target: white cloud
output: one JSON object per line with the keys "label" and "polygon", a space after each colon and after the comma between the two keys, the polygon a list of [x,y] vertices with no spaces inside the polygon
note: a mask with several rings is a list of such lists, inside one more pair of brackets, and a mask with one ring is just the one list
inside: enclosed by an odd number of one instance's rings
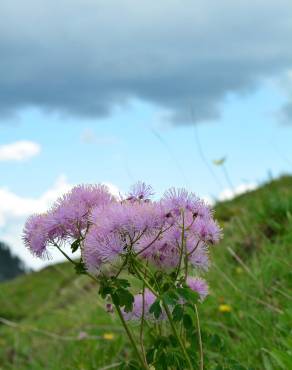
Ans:
{"label": "white cloud", "polygon": [[223,190],[219,195],[218,198],[219,202],[220,201],[230,200],[237,196],[247,192],[250,191],[254,190],[258,187],[257,186],[255,183],[247,183],[245,184],[241,184],[233,189],[228,188]]}
{"label": "white cloud", "polygon": [[[50,251],[52,259],[48,261],[41,260],[32,256],[24,246],[21,237],[24,224],[26,219],[30,214],[42,212],[46,211],[60,195],[70,190],[73,185],[68,182],[65,175],[61,175],[57,179],[53,186],[38,197],[33,198],[29,197],[22,197],[18,195],[6,188],[0,188],[0,229],[1,235],[0,239],[8,244],[11,248],[12,252],[16,254],[30,267],[37,269],[42,267],[48,264],[58,262],[63,260],[63,258],[58,252]],[[113,195],[119,196],[119,189],[114,185],[110,183],[105,183]]]}
{"label": "white cloud", "polygon": [[64,192],[68,191],[71,187],[71,185],[67,183],[66,178],[63,174],[57,180],[53,187],[44,193],[38,198],[28,198],[19,196],[8,189],[4,188],[0,188],[0,227],[6,225],[7,219],[20,217],[27,216],[32,213],[41,212],[45,211],[53,202],[60,195]]}
{"label": "white cloud", "polygon": [[27,141],[23,140],[12,143],[0,146],[0,161],[21,161],[26,160],[39,154],[41,150],[41,146],[37,143],[31,141]]}

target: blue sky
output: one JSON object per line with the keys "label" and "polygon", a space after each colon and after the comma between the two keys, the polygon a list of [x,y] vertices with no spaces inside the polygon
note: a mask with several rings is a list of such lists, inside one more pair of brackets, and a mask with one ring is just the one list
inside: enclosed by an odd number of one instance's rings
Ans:
{"label": "blue sky", "polygon": [[[231,0],[223,0],[217,3],[212,0],[185,1],[170,0],[166,3],[152,0],[143,3],[132,0],[117,1],[51,0],[28,0],[23,4],[16,0],[0,3],[0,240],[4,240],[27,264],[36,268],[43,266],[44,262],[34,260],[24,248],[21,239],[21,231],[26,218],[31,213],[44,211],[62,193],[75,184],[104,182],[111,185],[113,191],[125,192],[133,182],[141,180],[151,184],[159,195],[172,186],[185,187],[210,200],[221,199],[234,193],[253,188],[271,176],[275,177],[292,171],[292,4],[290,0],[271,1],[263,0],[238,3]],[[226,156],[225,168],[229,176],[227,180],[222,167],[213,165],[213,161]]]}
{"label": "blue sky", "polygon": [[[22,112],[17,119],[3,120],[0,128],[2,145],[21,140],[27,140],[40,144],[41,152],[31,160],[16,162],[0,162],[2,185],[21,196],[37,197],[54,183],[59,175],[64,174],[70,183],[110,182],[125,192],[134,181],[143,180],[152,184],[159,194],[170,186],[183,186],[194,190],[201,195],[216,196],[223,189],[229,186],[220,167],[213,166],[212,160],[227,156],[226,165],[230,177],[235,186],[244,183],[257,182],[265,179],[270,171],[274,176],[291,170],[291,149],[292,128],[279,122],[276,113],[284,100],[279,91],[268,86],[251,95],[228,97],[223,104],[222,117],[211,122],[179,127],[167,124],[161,118],[163,112],[158,107],[136,101],[123,109],[119,109],[110,118],[78,119],[59,117],[55,114],[45,114],[35,109]],[[213,172],[213,175],[202,158],[198,145],[202,148],[203,154]]]}

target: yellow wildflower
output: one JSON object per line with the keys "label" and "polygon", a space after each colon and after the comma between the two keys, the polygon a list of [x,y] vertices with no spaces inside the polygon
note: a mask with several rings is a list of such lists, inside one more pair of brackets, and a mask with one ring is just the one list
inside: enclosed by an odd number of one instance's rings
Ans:
{"label": "yellow wildflower", "polygon": [[226,304],[222,304],[220,305],[219,306],[219,311],[223,313],[230,312],[232,311],[232,309],[230,305]]}
{"label": "yellow wildflower", "polygon": [[103,335],[103,339],[108,340],[113,340],[114,338],[114,334],[112,333],[104,333]]}

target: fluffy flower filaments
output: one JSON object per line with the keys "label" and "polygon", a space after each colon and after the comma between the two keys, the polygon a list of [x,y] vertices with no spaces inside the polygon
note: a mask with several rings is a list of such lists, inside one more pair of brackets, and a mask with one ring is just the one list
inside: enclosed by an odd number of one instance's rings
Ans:
{"label": "fluffy flower filaments", "polygon": [[114,198],[109,192],[108,188],[104,185],[81,185],[73,188],[70,192],[59,198],[53,207],[52,212],[52,216],[56,224],[57,225],[61,226],[67,236],[74,238],[78,238],[83,237],[83,232],[88,226],[88,222],[91,215],[91,210],[95,207],[103,207],[113,202]]}
{"label": "fluffy flower filaments", "polygon": [[25,225],[23,233],[23,239],[25,244],[32,253],[37,256],[43,258],[48,256],[47,248],[50,244],[59,243],[69,240],[83,238],[83,234],[89,226],[89,218],[93,207],[104,206],[114,201],[113,197],[109,192],[106,186],[102,185],[81,185],[75,187],[68,193],[56,201],[51,210],[44,214],[30,216]]}
{"label": "fluffy flower filaments", "polygon": [[54,227],[52,225],[51,219],[49,214],[42,214],[38,215],[33,215],[29,217],[25,225],[23,233],[23,239],[24,243],[31,253],[37,257],[44,258],[48,257],[47,248],[50,242],[54,239],[55,235],[53,231]]}
{"label": "fluffy flower filaments", "polygon": [[133,202],[138,201],[150,201],[150,200],[154,194],[153,190],[151,186],[146,184],[143,182],[138,182],[137,184],[133,185],[126,199],[129,201]]}
{"label": "fluffy flower filaments", "polygon": [[80,242],[83,261],[88,271],[99,273],[103,270],[103,265],[115,265],[119,258],[130,253],[136,255],[141,259],[161,270],[174,269],[178,267],[183,255],[193,267],[207,269],[209,264],[208,251],[208,245],[216,244],[221,236],[221,229],[213,218],[213,214],[208,206],[193,194],[188,192],[184,189],[169,189],[160,201],[150,201],[153,192],[152,188],[141,182],[133,186],[127,197],[121,200],[115,199],[105,185],[81,185],[74,188],[56,202],[48,213],[41,215],[35,215],[28,219],[24,229],[24,240],[27,247],[36,255],[40,257],[46,256],[48,244],[64,243],[79,240]]}
{"label": "fluffy flower filaments", "polygon": [[198,293],[200,297],[200,300],[203,301],[209,293],[209,287],[207,283],[204,279],[197,277],[188,277],[186,281],[187,285],[194,291]]}

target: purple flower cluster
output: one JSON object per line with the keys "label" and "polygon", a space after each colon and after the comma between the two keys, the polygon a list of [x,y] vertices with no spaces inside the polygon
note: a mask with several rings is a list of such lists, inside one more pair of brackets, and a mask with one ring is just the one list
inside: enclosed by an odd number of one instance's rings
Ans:
{"label": "purple flower cluster", "polygon": [[58,200],[52,208],[46,214],[30,216],[25,226],[23,238],[26,245],[36,256],[46,257],[48,245],[62,245],[66,242],[71,242],[77,239],[81,241],[81,254],[87,270],[96,275],[116,271],[128,255],[132,255],[160,270],[167,270],[177,268],[183,256],[194,268],[207,269],[209,264],[208,247],[218,242],[221,236],[220,228],[214,219],[212,211],[203,201],[184,189],[169,189],[160,200],[152,201],[153,192],[151,187],[143,183],[138,183],[132,187],[131,191],[123,198],[115,199],[104,185],[83,185],[75,187],[67,194]]}
{"label": "purple flower cluster", "polygon": [[87,231],[90,225],[89,221],[92,209],[97,206],[104,207],[114,201],[113,197],[106,186],[102,185],[81,185],[73,188],[69,193],[58,199],[50,210],[43,214],[30,216],[25,225],[23,233],[23,239],[25,244],[34,255],[44,258],[49,255],[47,248],[50,245],[59,245],[65,242],[84,238]]}

